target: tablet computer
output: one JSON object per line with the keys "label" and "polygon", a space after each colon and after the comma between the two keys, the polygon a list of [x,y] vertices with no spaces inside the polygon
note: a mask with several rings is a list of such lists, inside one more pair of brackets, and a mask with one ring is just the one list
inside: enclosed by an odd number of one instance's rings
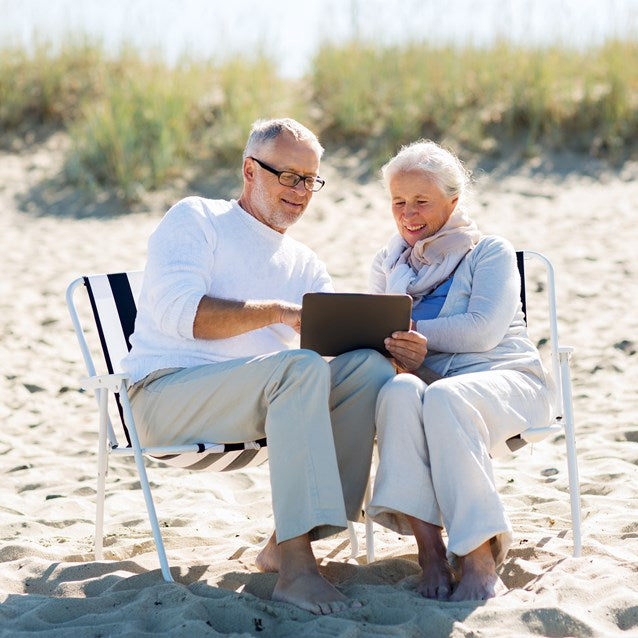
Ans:
{"label": "tablet computer", "polygon": [[389,354],[385,348],[383,341],[395,331],[406,331],[410,329],[411,321],[412,298],[406,294],[319,293],[305,293],[302,303],[300,347],[313,350],[324,356],[336,356],[345,352],[363,348],[372,348],[385,355]]}

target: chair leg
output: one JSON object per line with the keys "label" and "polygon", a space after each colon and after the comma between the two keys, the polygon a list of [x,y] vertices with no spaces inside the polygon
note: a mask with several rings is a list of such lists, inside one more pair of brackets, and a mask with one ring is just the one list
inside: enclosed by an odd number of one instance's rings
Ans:
{"label": "chair leg", "polygon": [[[374,549],[374,540],[373,523],[372,519],[368,516],[367,511],[368,506],[371,500],[371,475],[367,483],[364,498],[365,523],[366,545],[366,557],[368,565],[374,561],[375,554]],[[351,554],[350,558],[354,559],[358,556],[359,550],[358,540],[356,534],[353,523],[349,520],[348,525],[348,529],[350,537],[351,548]],[[378,451],[375,444],[373,451],[373,460],[378,463]],[[371,470],[372,473],[372,465]]]}
{"label": "chair leg", "polygon": [[[371,499],[371,494],[370,479],[366,485],[366,489],[364,497],[364,510],[366,511],[365,520],[366,548],[366,553],[367,563],[369,564],[374,561],[374,547],[373,524],[372,520],[367,514],[367,507]],[[350,558],[354,559],[358,556],[359,550],[359,544],[353,522],[348,520],[348,529],[351,547],[351,553]]]}
{"label": "chair leg", "polygon": [[379,450],[376,441],[373,447],[373,453],[371,465],[370,475],[366,489],[364,500],[364,507],[366,514],[365,518],[366,540],[366,555],[368,564],[374,562],[375,558],[374,535],[373,521],[367,512],[372,496],[372,483],[373,469],[379,466]]}
{"label": "chair leg", "polygon": [[350,559],[356,559],[359,553],[359,547],[358,540],[353,521],[348,521],[348,528],[349,538],[351,549]]}
{"label": "chair leg", "polygon": [[96,494],[96,516],[94,546],[95,560],[98,561],[103,559],[103,537],[104,515],[105,493],[105,483],[108,466],[108,462],[106,442],[106,435],[108,415],[108,390],[104,388],[97,389],[100,416],[99,423],[97,489]]}
{"label": "chair leg", "polygon": [[582,545],[581,530],[580,490],[575,442],[571,380],[569,364],[569,352],[560,352],[561,374],[561,386],[563,399],[565,439],[566,444],[571,512],[573,535],[573,557],[581,556]]}
{"label": "chair leg", "polygon": [[366,556],[368,565],[373,562],[375,558],[374,541],[374,537],[373,522],[371,518],[367,513],[367,509],[371,499],[371,485],[369,479],[366,489],[364,501],[364,505],[366,512],[365,519],[366,541]]}
{"label": "chair leg", "polygon": [[120,398],[124,414],[124,419],[128,429],[134,453],[134,456],[150,522],[158,556],[163,577],[166,582],[174,582],[169,567],[151,492],[140,446],[127,393],[123,390],[120,394]]}

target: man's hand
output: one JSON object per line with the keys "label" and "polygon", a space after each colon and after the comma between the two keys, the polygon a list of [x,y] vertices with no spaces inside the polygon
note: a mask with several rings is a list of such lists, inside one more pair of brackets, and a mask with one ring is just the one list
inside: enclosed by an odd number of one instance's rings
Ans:
{"label": "man's hand", "polygon": [[301,325],[301,305],[285,302],[280,302],[281,307],[280,322],[294,329],[298,333],[300,333]]}
{"label": "man's hand", "polygon": [[427,353],[427,338],[415,330],[400,332],[395,332],[389,337],[385,339],[384,343],[386,348],[392,356],[397,368],[400,372],[412,372],[418,369],[422,365]]}

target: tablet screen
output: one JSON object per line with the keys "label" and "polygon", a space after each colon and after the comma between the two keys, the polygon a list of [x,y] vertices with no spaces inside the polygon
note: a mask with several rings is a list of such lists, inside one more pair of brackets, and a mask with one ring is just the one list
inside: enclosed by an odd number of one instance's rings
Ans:
{"label": "tablet screen", "polygon": [[303,296],[301,322],[301,348],[311,349],[324,356],[336,356],[345,352],[363,348],[371,348],[389,356],[383,340],[395,331],[406,331],[410,329],[411,320],[412,298],[406,294],[317,293],[308,293]]}

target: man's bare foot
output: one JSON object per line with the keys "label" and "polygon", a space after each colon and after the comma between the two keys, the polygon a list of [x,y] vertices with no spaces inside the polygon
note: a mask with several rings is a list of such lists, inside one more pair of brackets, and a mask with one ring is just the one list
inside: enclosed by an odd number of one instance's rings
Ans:
{"label": "man's bare foot", "polygon": [[440,527],[413,517],[408,516],[418,547],[418,560],[422,570],[421,578],[416,588],[417,592],[425,598],[440,600],[449,600],[455,580],[452,568],[447,560],[445,547]]}
{"label": "man's bare foot", "polygon": [[486,600],[503,594],[507,592],[507,588],[497,574],[495,565],[490,546],[490,540],[486,542],[465,556],[461,558],[462,568],[462,576],[457,588],[450,598],[450,601]]}
{"label": "man's bare foot", "polygon": [[279,576],[272,595],[273,600],[290,603],[317,615],[334,613],[361,607],[361,603],[350,600],[322,577],[318,570],[308,536],[304,535],[283,542],[276,546],[278,558],[274,559],[266,551],[270,544],[270,540],[260,555],[266,553],[263,557],[262,565],[272,560],[271,565],[278,562]]}
{"label": "man's bare foot", "polygon": [[356,608],[360,608],[361,604],[355,601],[351,601],[315,571],[297,575],[293,580],[285,579],[280,575],[272,595],[273,600],[290,603],[317,615],[330,614]]}
{"label": "man's bare foot", "polygon": [[276,542],[276,536],[274,532],[267,543],[257,556],[255,562],[257,569],[262,572],[278,572],[280,564],[280,556],[279,549]]}

